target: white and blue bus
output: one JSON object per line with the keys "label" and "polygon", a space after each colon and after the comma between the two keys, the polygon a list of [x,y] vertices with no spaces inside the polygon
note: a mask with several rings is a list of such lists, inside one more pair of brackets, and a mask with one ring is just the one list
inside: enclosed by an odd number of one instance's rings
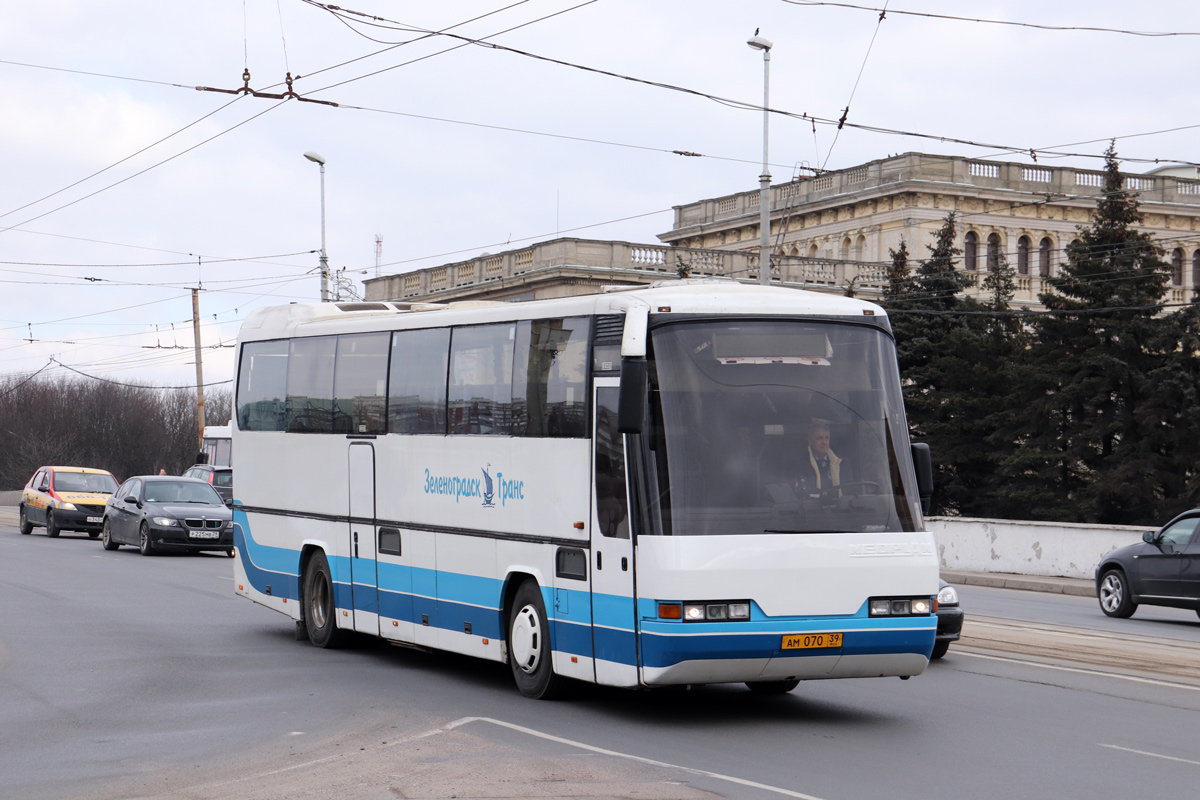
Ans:
{"label": "white and blue bus", "polygon": [[926,668],[935,637],[938,560],[921,512],[932,486],[928,448],[909,443],[893,339],[884,310],[861,300],[718,280],[682,280],[600,294],[522,303],[409,304],[382,302],[296,304],[255,311],[240,329],[234,434],[239,473],[235,503],[236,593],[288,615],[316,647],[338,646],[352,630],[417,648],[439,649],[509,663],[519,689],[532,698],[555,694],[565,678],[623,687],[744,682],[758,693],[788,692],[804,679],[918,675]]}

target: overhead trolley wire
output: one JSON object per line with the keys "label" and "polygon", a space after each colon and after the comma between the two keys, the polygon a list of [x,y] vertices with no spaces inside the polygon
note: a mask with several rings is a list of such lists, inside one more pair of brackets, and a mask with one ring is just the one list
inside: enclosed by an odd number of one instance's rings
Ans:
{"label": "overhead trolley wire", "polygon": [[[1180,36],[1191,37],[1200,36],[1200,32],[1170,32],[1142,31],[1094,26],[1072,25],[1058,25],[980,18],[974,18],[951,15],[890,9],[889,13],[916,17],[1029,28],[1051,31],[1072,31],[1110,33],[1143,37],[1171,37]],[[886,9],[839,2],[825,2],[821,0],[782,0],[786,3],[801,6],[828,6],[880,13]]]}

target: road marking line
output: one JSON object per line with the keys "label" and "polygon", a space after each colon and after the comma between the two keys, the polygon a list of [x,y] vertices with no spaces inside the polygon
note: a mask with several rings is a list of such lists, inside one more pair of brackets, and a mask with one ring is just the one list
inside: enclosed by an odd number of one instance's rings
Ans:
{"label": "road marking line", "polygon": [[1192,760],[1139,750],[1110,744],[1098,743],[1098,746],[1143,755],[1168,760],[1190,764],[1200,766],[1200,761]]}
{"label": "road marking line", "polygon": [[1010,658],[973,653],[958,650],[956,654],[969,657],[1024,665],[1053,670],[1106,677],[1151,685],[1195,691],[1200,691],[1200,686],[1170,682],[1096,670],[1068,667]]}
{"label": "road marking line", "polygon": [[448,724],[444,727],[448,730],[473,722],[485,722],[507,728],[533,736],[601,754],[628,759],[659,767],[678,770],[719,780],[762,790],[789,797],[800,798],[804,800],[821,800],[814,796],[731,776],[699,769],[667,763],[643,757],[606,749],[546,733],[522,726],[486,717],[465,717]]}

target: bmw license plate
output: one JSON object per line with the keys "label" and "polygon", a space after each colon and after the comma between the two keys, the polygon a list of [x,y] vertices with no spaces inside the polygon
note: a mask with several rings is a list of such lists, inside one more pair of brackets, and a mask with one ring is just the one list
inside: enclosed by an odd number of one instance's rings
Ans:
{"label": "bmw license plate", "polygon": [[215,539],[219,537],[219,532],[215,531],[191,531],[188,537],[195,539]]}
{"label": "bmw license plate", "polygon": [[86,523],[93,523],[98,524],[103,522],[103,517],[99,516],[90,516],[86,518]]}
{"label": "bmw license plate", "polygon": [[832,633],[826,633],[783,635],[781,649],[804,649],[837,648],[843,645],[843,633],[838,632]]}

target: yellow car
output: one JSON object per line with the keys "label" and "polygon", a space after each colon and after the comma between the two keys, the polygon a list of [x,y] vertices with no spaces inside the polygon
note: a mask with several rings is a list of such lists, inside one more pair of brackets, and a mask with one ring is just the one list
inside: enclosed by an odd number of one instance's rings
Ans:
{"label": "yellow car", "polygon": [[112,474],[103,470],[75,467],[49,466],[40,468],[25,486],[19,508],[21,534],[30,534],[35,526],[44,526],[49,537],[57,537],[62,530],[86,531],[91,538],[98,537],[102,527],[104,511],[107,500],[118,489],[118,482]]}

